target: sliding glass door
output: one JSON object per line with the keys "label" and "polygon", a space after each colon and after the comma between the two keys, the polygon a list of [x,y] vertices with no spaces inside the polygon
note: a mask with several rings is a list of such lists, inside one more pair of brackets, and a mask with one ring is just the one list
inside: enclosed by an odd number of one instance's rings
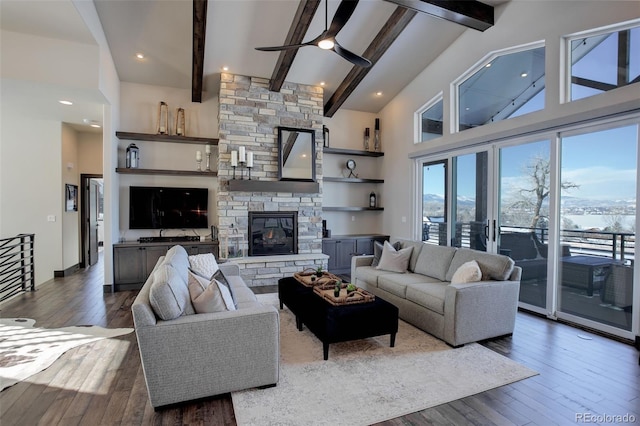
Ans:
{"label": "sliding glass door", "polygon": [[439,160],[432,162],[427,162],[422,165],[422,207],[421,236],[422,240],[430,244],[441,245],[448,245],[447,238],[447,180],[448,160]]}
{"label": "sliding glass door", "polygon": [[487,151],[456,156],[452,158],[452,195],[451,199],[452,207],[452,245],[458,247],[465,247],[483,251],[487,251],[488,202],[489,198],[488,189],[488,160],[489,156]]}
{"label": "sliding glass door", "polygon": [[499,252],[511,257],[522,270],[520,301],[533,307],[545,309],[547,305],[548,263],[549,198],[550,190],[550,140],[543,140],[499,148],[498,152],[499,158],[498,225]]}
{"label": "sliding glass door", "polygon": [[470,248],[510,256],[522,270],[519,307],[555,318],[559,318],[628,338],[639,331],[632,327],[638,320],[638,288],[635,267],[635,230],[638,223],[636,211],[638,187],[638,123],[630,120],[630,124],[610,124],[606,127],[583,128],[569,132],[552,132],[533,138],[503,141],[483,146],[482,150],[452,151],[420,160],[422,184],[420,226],[423,242]]}
{"label": "sliding glass door", "polygon": [[558,313],[560,317],[564,314],[611,327],[631,331],[633,308],[633,269],[635,258],[635,238],[636,214],[638,126],[634,125],[561,136],[561,165],[560,230],[559,241],[561,249],[558,261],[559,275],[557,285]]}

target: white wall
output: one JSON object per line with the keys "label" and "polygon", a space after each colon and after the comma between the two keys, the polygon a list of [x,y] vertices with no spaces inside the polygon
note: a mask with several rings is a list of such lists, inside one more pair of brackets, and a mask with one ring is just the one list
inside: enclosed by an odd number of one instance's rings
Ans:
{"label": "white wall", "polygon": [[[412,207],[415,195],[411,188],[413,180],[411,156],[430,150],[491,141],[499,137],[515,135],[548,127],[556,124],[583,120],[640,107],[640,88],[636,85],[614,90],[598,96],[563,105],[559,104],[561,36],[639,18],[640,9],[635,1],[579,2],[566,1],[554,2],[540,2],[519,1],[507,3],[497,9],[495,26],[482,33],[469,29],[380,112],[384,151],[383,173],[385,180],[385,195],[384,232],[401,237],[411,237]],[[546,105],[545,110],[453,134],[449,132],[451,98],[449,83],[454,80],[491,52],[541,40],[546,41]],[[426,143],[414,145],[414,112],[440,92],[444,92],[445,136]],[[394,149],[387,149],[391,141]]]}
{"label": "white wall", "polygon": [[[1,207],[0,236],[11,237],[21,233],[35,233],[35,275],[36,286],[54,277],[54,270],[63,270],[62,251],[63,208],[64,186],[61,182],[61,135],[62,131],[60,122],[48,120],[38,120],[10,114],[11,110],[4,104],[0,110],[0,137],[2,148],[2,155],[0,159],[0,191]],[[47,216],[53,216],[56,220],[52,222],[47,220]]]}
{"label": "white wall", "polygon": [[102,133],[79,132],[77,133],[78,143],[78,170],[79,174],[103,174],[103,154]]}
{"label": "white wall", "polygon": [[[78,211],[66,211],[65,206],[65,201],[63,198],[62,219],[62,271],[80,263],[80,230],[79,226],[80,218],[80,194],[78,194]],[[66,184],[76,185],[78,191],[80,193],[79,170],[78,136],[76,131],[67,124],[62,124],[61,153],[61,182],[64,190]]]}
{"label": "white wall", "polygon": [[[157,134],[158,105],[161,100],[168,104],[170,116],[169,122],[171,134],[175,134],[175,109],[179,107],[185,108],[186,136],[216,138],[218,133],[218,97],[203,96],[204,101],[200,103],[192,103],[190,90],[122,82],[120,94],[120,131]],[[118,238],[130,241],[136,240],[140,237],[158,235],[158,230],[128,230],[129,186],[164,186],[209,188],[209,224],[214,225],[217,217],[216,204],[218,183],[216,178],[191,176],[134,175],[122,175],[118,177],[119,220]],[[124,167],[126,147],[132,142],[140,149],[140,168],[176,170],[196,170],[196,151],[200,150],[204,160],[202,164],[203,169],[206,163],[205,149],[204,145],[123,140],[118,142],[118,167]],[[212,146],[211,166],[214,171],[217,163],[217,148]],[[181,235],[186,232],[179,230],[169,230],[162,235]],[[210,229],[196,230],[199,235],[209,235]]]}

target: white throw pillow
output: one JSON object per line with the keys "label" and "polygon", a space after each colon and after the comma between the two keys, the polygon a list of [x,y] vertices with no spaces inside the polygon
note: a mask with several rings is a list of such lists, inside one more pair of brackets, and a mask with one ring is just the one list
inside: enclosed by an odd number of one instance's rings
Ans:
{"label": "white throw pillow", "polygon": [[191,270],[198,275],[199,275],[210,280],[219,268],[216,259],[212,253],[205,253],[207,254],[191,255],[188,257]]}
{"label": "white throw pillow", "polygon": [[380,261],[376,269],[389,271],[391,272],[406,273],[413,249],[413,247],[408,247],[403,249],[397,250],[387,241],[385,240]]}
{"label": "white throw pillow", "polygon": [[223,297],[217,285],[211,285],[210,281],[189,271],[188,286],[191,301],[196,313],[207,313],[227,311],[228,310]]}
{"label": "white throw pillow", "polygon": [[461,265],[456,271],[453,276],[451,280],[451,284],[456,284],[476,282],[482,280],[482,273],[480,268],[478,264],[474,259]]}

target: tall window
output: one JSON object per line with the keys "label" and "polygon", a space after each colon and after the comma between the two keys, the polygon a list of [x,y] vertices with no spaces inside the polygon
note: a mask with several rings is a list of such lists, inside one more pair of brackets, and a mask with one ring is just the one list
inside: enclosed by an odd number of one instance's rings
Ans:
{"label": "tall window", "polygon": [[424,106],[417,114],[419,135],[417,139],[417,143],[431,140],[443,136],[443,104],[442,93],[435,98]]}
{"label": "tall window", "polygon": [[571,68],[570,101],[585,98],[640,81],[640,25],[632,28],[590,36],[585,36],[570,39],[570,58]]}
{"label": "tall window", "polygon": [[544,109],[545,69],[545,48],[541,46],[493,57],[463,81],[457,84],[458,125],[456,130],[460,131]]}

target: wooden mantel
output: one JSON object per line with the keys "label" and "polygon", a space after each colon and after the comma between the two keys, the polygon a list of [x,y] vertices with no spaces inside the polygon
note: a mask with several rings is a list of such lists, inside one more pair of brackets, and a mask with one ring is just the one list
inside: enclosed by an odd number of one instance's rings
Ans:
{"label": "wooden mantel", "polygon": [[319,183],[315,182],[299,181],[274,181],[238,179],[233,179],[228,181],[228,191],[249,192],[277,192],[300,193],[319,193]]}

